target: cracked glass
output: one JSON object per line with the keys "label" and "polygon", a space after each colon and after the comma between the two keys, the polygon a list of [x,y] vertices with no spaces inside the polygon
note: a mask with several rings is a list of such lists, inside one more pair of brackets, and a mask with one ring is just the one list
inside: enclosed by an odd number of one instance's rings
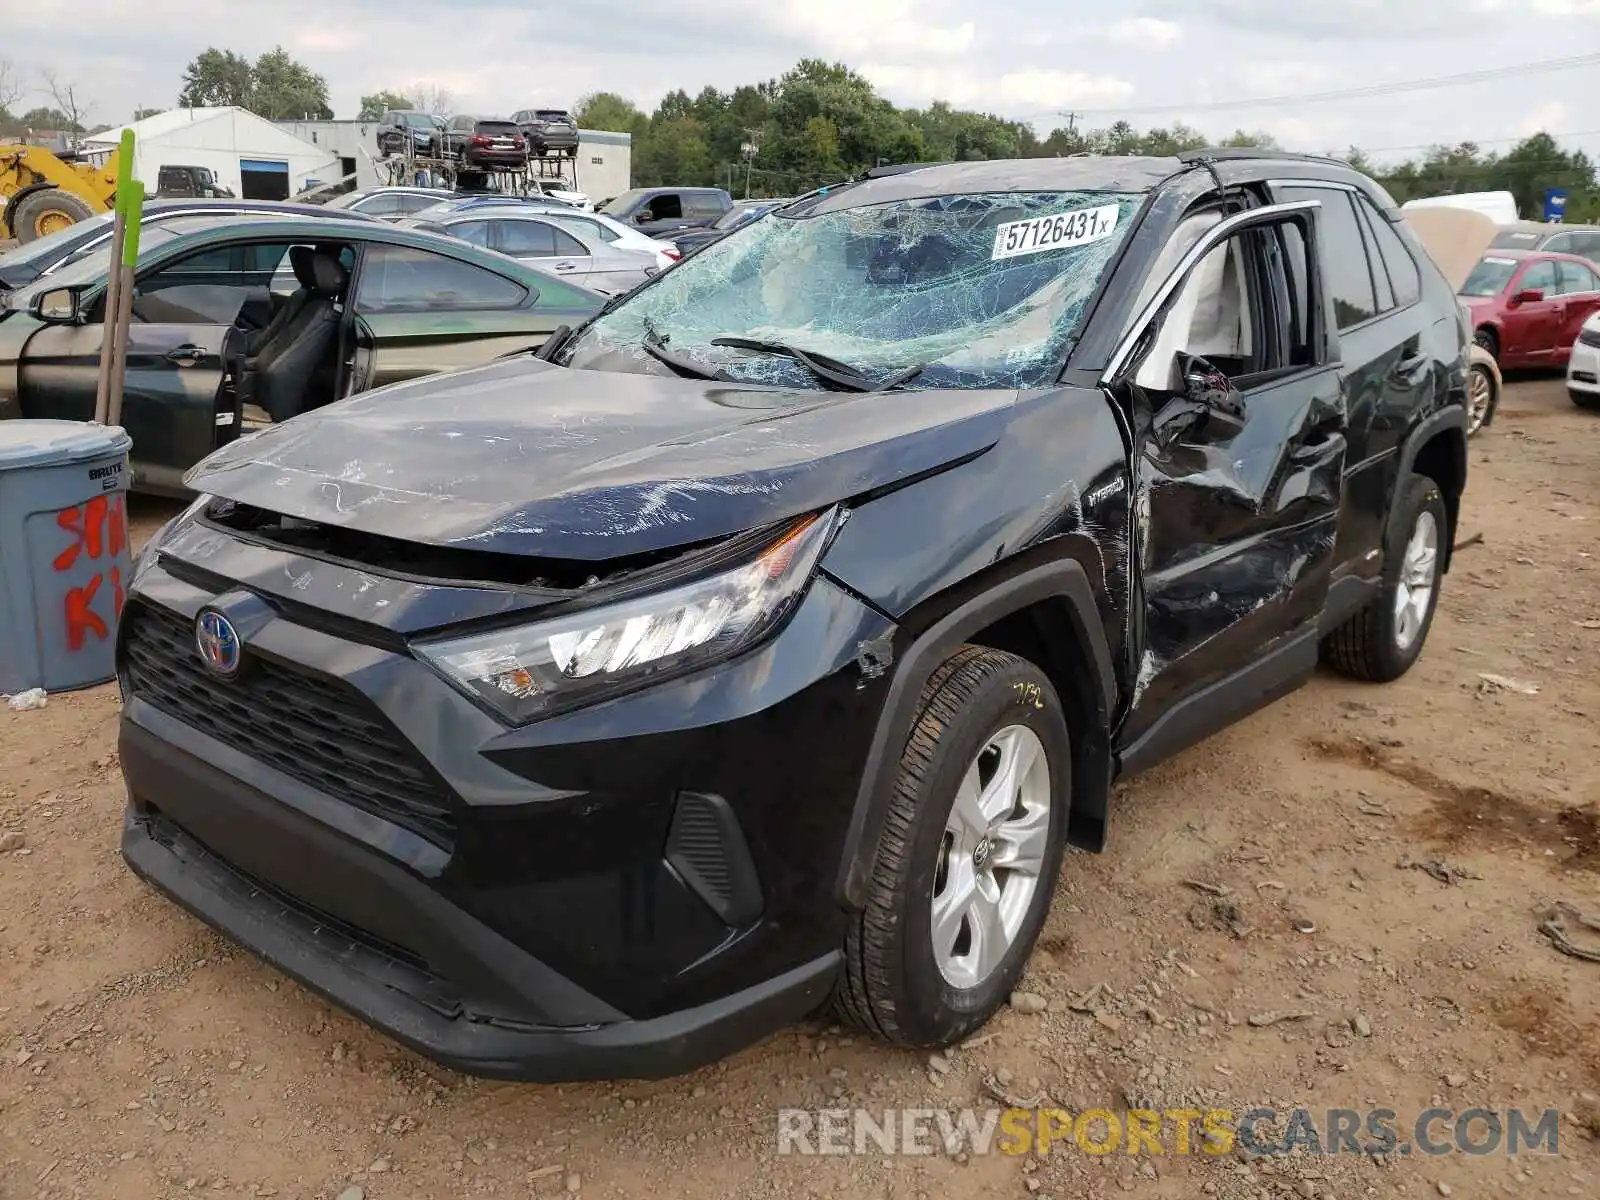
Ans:
{"label": "cracked glass", "polygon": [[734,382],[799,389],[829,386],[806,362],[784,352],[713,344],[730,337],[789,347],[852,368],[866,387],[888,386],[920,367],[904,386],[915,388],[1028,388],[1052,384],[1078,333],[1088,303],[1131,225],[1141,196],[1126,193],[1056,192],[947,195],[863,206],[815,215],[775,213],[704,248],[585,328],[555,359],[573,368],[669,373],[674,369],[644,348],[647,342],[677,361],[681,374],[696,371]]}

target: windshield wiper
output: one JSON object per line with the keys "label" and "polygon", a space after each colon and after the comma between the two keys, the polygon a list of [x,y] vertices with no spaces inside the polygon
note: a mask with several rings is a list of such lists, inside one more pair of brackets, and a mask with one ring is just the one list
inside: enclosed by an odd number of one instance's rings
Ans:
{"label": "windshield wiper", "polygon": [[927,364],[919,364],[900,372],[881,383],[875,383],[857,368],[825,355],[779,342],[733,336],[713,338],[710,345],[763,352],[791,358],[805,367],[826,384],[832,384],[836,389],[857,392],[879,392],[901,387],[922,373]]}
{"label": "windshield wiper", "polygon": [[651,356],[684,377],[716,380],[723,382],[733,382],[722,370],[707,367],[690,359],[676,354],[666,348],[665,341],[650,324],[645,324],[645,337],[641,341],[641,348]]}

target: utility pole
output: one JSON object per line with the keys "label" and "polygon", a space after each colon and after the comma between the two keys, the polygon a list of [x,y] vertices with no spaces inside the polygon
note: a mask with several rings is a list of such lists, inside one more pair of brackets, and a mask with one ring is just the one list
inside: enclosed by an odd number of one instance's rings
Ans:
{"label": "utility pole", "polygon": [[759,149],[758,144],[754,141],[747,141],[741,144],[741,152],[745,160],[746,170],[746,179],[745,200],[750,199],[751,191],[751,177],[753,169],[753,160]]}
{"label": "utility pole", "polygon": [[1075,112],[1069,112],[1059,114],[1066,119],[1067,125],[1066,130],[1069,135],[1076,135],[1076,122],[1080,115]]}

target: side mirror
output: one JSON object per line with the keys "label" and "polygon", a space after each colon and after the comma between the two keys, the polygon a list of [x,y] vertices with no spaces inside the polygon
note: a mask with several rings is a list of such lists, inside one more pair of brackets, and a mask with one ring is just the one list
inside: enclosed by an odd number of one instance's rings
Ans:
{"label": "side mirror", "polygon": [[1203,358],[1180,353],[1176,357],[1176,365],[1183,381],[1183,389],[1154,415],[1152,430],[1159,443],[1167,447],[1183,436],[1203,432],[1208,441],[1222,441],[1236,435],[1244,427],[1245,409],[1243,398],[1226,374]]}
{"label": "side mirror", "polygon": [[76,324],[80,315],[80,294],[77,288],[59,288],[37,293],[31,301],[29,311],[39,321],[49,324]]}
{"label": "side mirror", "polygon": [[1543,301],[1545,297],[1544,291],[1540,289],[1521,289],[1511,297],[1510,306]]}

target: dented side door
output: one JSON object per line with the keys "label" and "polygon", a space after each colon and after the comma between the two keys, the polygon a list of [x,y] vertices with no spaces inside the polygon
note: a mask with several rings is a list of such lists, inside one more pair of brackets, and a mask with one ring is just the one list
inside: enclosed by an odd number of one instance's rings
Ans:
{"label": "dented side door", "polygon": [[[1235,717],[1306,677],[1315,664],[1315,635],[1334,565],[1349,422],[1345,392],[1320,299],[1321,285],[1314,235],[1319,204],[1309,201],[1237,214],[1200,238],[1174,274],[1169,294],[1151,300],[1150,328],[1165,330],[1209,255],[1244,238],[1252,245],[1240,269],[1249,286],[1239,325],[1249,328],[1250,354],[1270,369],[1218,378],[1221,403],[1196,422],[1171,422],[1173,408],[1186,402],[1183,392],[1149,385],[1142,363],[1126,379],[1134,441],[1136,597],[1132,613],[1137,667],[1132,701],[1117,740],[1129,748],[1182,704]],[[1244,680],[1276,650],[1293,649],[1238,695],[1207,692],[1232,679]],[[1152,357],[1171,344],[1187,356],[1193,343],[1156,337],[1140,352]],[[1190,739],[1168,729],[1148,742],[1173,747]],[[1195,712],[1192,732],[1204,736],[1205,713]],[[1194,329],[1206,322],[1201,308],[1190,308]],[[1298,230],[1292,251],[1286,235]]]}

